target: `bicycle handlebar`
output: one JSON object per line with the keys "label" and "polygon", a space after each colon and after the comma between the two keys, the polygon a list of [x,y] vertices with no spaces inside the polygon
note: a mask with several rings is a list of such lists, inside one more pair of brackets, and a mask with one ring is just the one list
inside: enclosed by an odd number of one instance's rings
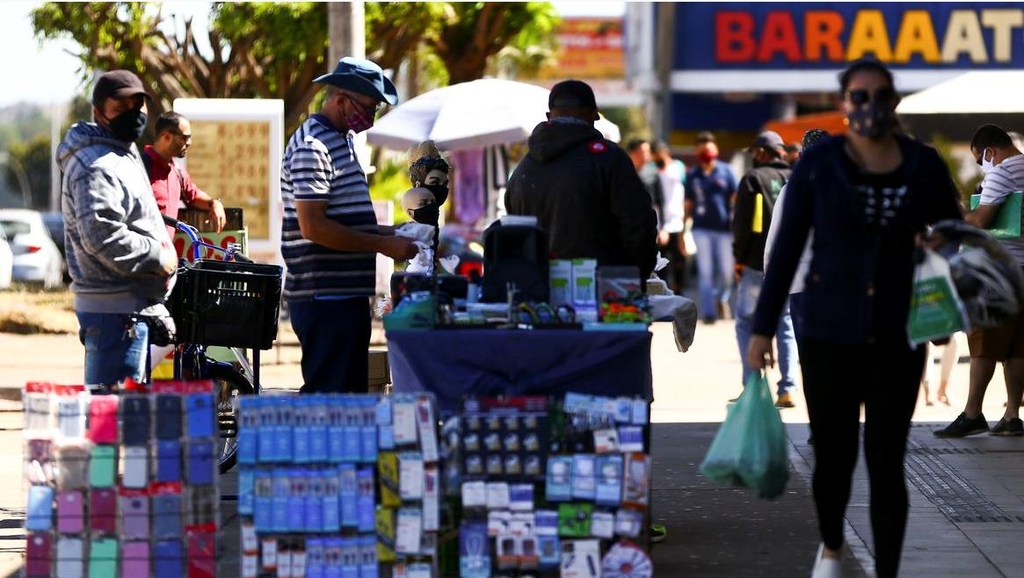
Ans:
{"label": "bicycle handlebar", "polygon": [[201,239],[198,231],[195,227],[166,215],[161,216],[166,225],[173,227],[183,232],[192,242],[193,259],[198,260],[200,257],[200,247],[205,247],[223,253],[227,262],[232,260],[243,263],[254,263],[254,261],[242,253],[230,246],[226,248],[211,244],[206,242]]}

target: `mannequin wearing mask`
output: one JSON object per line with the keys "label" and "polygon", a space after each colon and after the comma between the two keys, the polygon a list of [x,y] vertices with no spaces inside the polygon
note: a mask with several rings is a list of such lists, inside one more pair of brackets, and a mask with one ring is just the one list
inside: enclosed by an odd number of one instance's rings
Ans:
{"label": "mannequin wearing mask", "polygon": [[434,142],[429,140],[418,144],[410,149],[409,154],[410,163],[409,170],[410,181],[413,187],[422,187],[431,191],[438,206],[443,205],[447,199],[449,194],[448,185],[451,166],[437,148]]}
{"label": "mannequin wearing mask", "polygon": [[432,234],[427,241],[422,235],[418,235],[414,238],[420,246],[420,252],[406,265],[406,273],[432,274],[435,261],[434,257],[437,244],[439,213],[439,206],[433,193],[429,189],[422,187],[417,187],[408,190],[402,197],[402,210],[416,223],[433,227]]}

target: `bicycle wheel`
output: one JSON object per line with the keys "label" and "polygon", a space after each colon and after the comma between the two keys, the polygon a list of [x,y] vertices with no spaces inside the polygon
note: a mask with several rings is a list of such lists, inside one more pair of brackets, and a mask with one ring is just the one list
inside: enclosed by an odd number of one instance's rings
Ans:
{"label": "bicycle wheel", "polygon": [[237,440],[238,423],[236,413],[237,406],[236,399],[238,395],[251,395],[255,392],[252,384],[238,371],[229,365],[217,363],[210,363],[206,365],[205,378],[213,381],[217,395],[218,405],[217,410],[218,418],[219,440],[216,450],[218,456],[219,470],[221,474],[226,473],[236,464],[238,447]]}

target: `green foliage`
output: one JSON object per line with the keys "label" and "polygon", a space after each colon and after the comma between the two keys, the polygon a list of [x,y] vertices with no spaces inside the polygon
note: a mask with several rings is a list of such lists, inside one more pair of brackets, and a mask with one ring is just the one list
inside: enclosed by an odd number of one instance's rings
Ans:
{"label": "green foliage", "polygon": [[932,136],[930,143],[937,151],[945,163],[955,184],[958,188],[963,202],[965,206],[969,206],[970,196],[975,192],[984,175],[977,174],[965,181],[960,180],[963,168],[963,159],[952,154],[952,145],[948,139],[942,135],[936,134]]}
{"label": "green foliage", "polygon": [[13,105],[0,110],[0,150],[6,150],[11,143],[21,141],[30,140],[40,135],[48,135],[50,130],[50,122],[49,115],[44,107],[22,103]]}
{"label": "green foliage", "polygon": [[650,139],[653,133],[650,124],[642,107],[623,107],[617,108],[602,109],[601,112],[610,121],[619,126],[621,136],[620,143],[623,145],[633,138],[641,138]]}
{"label": "green foliage", "polygon": [[445,63],[451,84],[482,78],[487,70],[490,58],[510,43],[522,49],[542,37],[551,35],[559,20],[553,5],[545,2],[456,2],[449,5],[451,9],[437,35],[425,38],[427,44]]}
{"label": "green foliage", "polygon": [[[66,3],[48,2],[32,11],[32,25],[38,40],[69,39],[79,44],[83,86],[93,71],[125,68],[136,72],[157,98],[151,107],[154,116],[170,108],[174,98],[279,98],[285,100],[286,132],[290,133],[307,115],[318,88],[311,80],[328,68],[328,2],[213,2],[207,34],[211,54],[201,54],[190,21],[179,21],[176,16],[165,17],[162,4],[145,2],[96,2]],[[364,4],[368,55],[386,69],[397,71],[402,62],[412,56],[417,69],[437,85],[481,78],[487,72],[489,59],[509,43],[523,55],[520,66],[531,66],[544,58],[543,50],[559,20],[551,3],[370,2]]]}
{"label": "green foliage", "polygon": [[408,174],[408,167],[405,162],[393,161],[387,161],[378,166],[370,186],[370,194],[372,199],[393,202],[394,208],[395,225],[400,224],[410,220],[401,207],[401,200],[403,195],[411,186]]}
{"label": "green foliage", "polygon": [[29,208],[44,209],[49,206],[50,189],[51,185],[50,170],[51,166],[50,162],[51,156],[50,139],[47,135],[38,137],[26,142],[12,143],[8,150],[9,157],[4,170],[6,183],[10,189],[21,194],[21,185],[17,170],[25,171],[20,175],[26,179],[31,195]]}

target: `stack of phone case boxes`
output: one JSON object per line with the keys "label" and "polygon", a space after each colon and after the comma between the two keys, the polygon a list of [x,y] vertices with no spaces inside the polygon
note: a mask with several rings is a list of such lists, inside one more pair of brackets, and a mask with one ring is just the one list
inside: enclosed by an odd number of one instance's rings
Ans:
{"label": "stack of phone case boxes", "polygon": [[129,392],[122,395],[91,395],[85,387],[30,383],[25,387],[25,473],[28,484],[27,538],[25,576],[62,578],[130,576],[154,576],[158,578],[203,578],[216,576],[216,540],[219,523],[216,448],[217,435],[215,399],[211,382],[162,382],[148,392]]}

